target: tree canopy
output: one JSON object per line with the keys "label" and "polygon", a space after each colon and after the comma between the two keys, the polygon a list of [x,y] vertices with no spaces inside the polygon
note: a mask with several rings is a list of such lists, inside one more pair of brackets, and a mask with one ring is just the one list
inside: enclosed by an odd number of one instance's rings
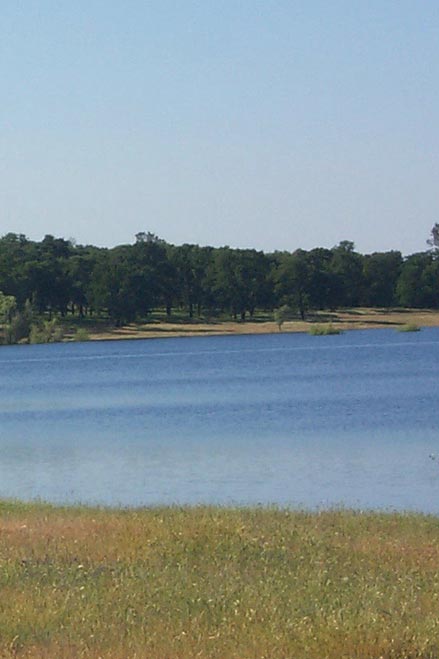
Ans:
{"label": "tree canopy", "polygon": [[[0,322],[11,322],[14,313],[23,313],[27,302],[36,314],[104,315],[118,325],[146,317],[154,309],[164,309],[169,317],[176,308],[186,313],[187,317],[227,315],[242,321],[254,314],[256,309],[271,311],[286,305],[290,312],[304,318],[309,310],[362,306],[383,307],[400,306],[437,308],[439,304],[439,254],[437,248],[403,258],[399,251],[380,252],[364,255],[357,252],[352,241],[343,241],[331,249],[321,248],[270,253],[249,249],[218,248],[187,244],[178,246],[167,243],[152,233],[143,231],[136,234],[133,244],[117,246],[111,249],[77,245],[65,239],[47,235],[39,242],[28,240],[25,235],[9,233],[0,238]],[[439,246],[439,225],[434,225],[430,243],[435,247]]]}

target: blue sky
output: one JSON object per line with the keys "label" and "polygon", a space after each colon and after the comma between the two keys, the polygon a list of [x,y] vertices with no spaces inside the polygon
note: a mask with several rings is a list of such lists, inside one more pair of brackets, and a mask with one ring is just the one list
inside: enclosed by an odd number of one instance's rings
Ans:
{"label": "blue sky", "polygon": [[253,247],[265,250],[328,247],[348,238],[363,252],[399,249],[406,254],[424,249],[432,225],[439,220],[439,4],[434,0],[300,0],[149,0],[2,0],[0,8],[0,234],[19,231],[38,241],[47,233],[105,246],[133,242],[136,231],[152,231],[170,242]]}

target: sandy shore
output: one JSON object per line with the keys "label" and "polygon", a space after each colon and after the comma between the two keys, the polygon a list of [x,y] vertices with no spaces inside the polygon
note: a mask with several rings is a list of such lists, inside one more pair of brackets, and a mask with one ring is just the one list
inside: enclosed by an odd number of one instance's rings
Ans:
{"label": "sandy shore", "polygon": [[[102,327],[90,328],[89,339],[94,340],[140,339],[192,336],[256,334],[278,333],[279,329],[274,321],[258,321],[236,322],[231,321],[193,322],[156,322],[147,323],[135,323],[115,328]],[[306,321],[295,320],[284,323],[282,327],[282,332],[307,332],[313,323],[331,323],[343,330],[381,328],[397,328],[407,324],[414,324],[421,327],[439,326],[439,311],[427,310],[393,310],[367,309],[360,308],[333,312],[323,312],[315,314]]]}

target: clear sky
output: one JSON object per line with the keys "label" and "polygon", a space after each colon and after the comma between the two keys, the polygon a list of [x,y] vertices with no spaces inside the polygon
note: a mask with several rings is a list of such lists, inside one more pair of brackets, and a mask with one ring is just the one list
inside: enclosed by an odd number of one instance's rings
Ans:
{"label": "clear sky", "polygon": [[398,249],[406,254],[425,249],[431,227],[439,218],[439,2],[435,0],[51,0],[2,0],[0,4],[0,235],[13,231],[40,240],[46,233],[104,246],[133,242],[136,231],[152,231],[169,242],[254,247],[263,250],[330,247],[347,238],[362,252]]}

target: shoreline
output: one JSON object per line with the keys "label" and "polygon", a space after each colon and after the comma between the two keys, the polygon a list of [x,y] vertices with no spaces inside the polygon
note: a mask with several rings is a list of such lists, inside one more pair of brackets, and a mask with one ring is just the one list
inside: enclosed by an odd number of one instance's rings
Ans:
{"label": "shoreline", "polygon": [[[242,322],[238,321],[192,322],[174,322],[158,321],[146,323],[133,323],[120,327],[111,328],[107,327],[90,327],[88,340],[94,341],[125,340],[208,336],[215,336],[262,335],[284,333],[308,333],[310,329],[317,324],[325,325],[330,324],[342,331],[372,329],[393,329],[397,331],[406,325],[413,324],[420,328],[427,327],[439,327],[439,310],[409,310],[405,309],[391,310],[385,310],[360,308],[327,313],[323,312],[310,315],[308,320],[294,320],[285,322],[280,331],[275,321],[263,321],[251,320]],[[67,332],[67,340],[74,337]]]}
{"label": "shoreline", "polygon": [[[169,320],[158,314],[146,322],[134,322],[118,327],[103,319],[80,318],[63,318],[60,324],[63,331],[63,337],[58,343],[97,341],[138,340],[167,338],[269,335],[283,333],[311,333],[312,328],[333,326],[336,335],[350,330],[391,329],[395,331],[411,331],[431,327],[439,327],[439,310],[427,309],[393,309],[355,308],[328,312],[324,311],[309,313],[304,321],[297,319],[285,321],[280,329],[275,321],[270,318],[270,314],[258,315],[252,320],[242,321],[234,320],[189,320],[177,318]],[[24,340],[12,345],[28,345],[30,341]],[[84,331],[84,338],[79,338],[78,331]]]}

